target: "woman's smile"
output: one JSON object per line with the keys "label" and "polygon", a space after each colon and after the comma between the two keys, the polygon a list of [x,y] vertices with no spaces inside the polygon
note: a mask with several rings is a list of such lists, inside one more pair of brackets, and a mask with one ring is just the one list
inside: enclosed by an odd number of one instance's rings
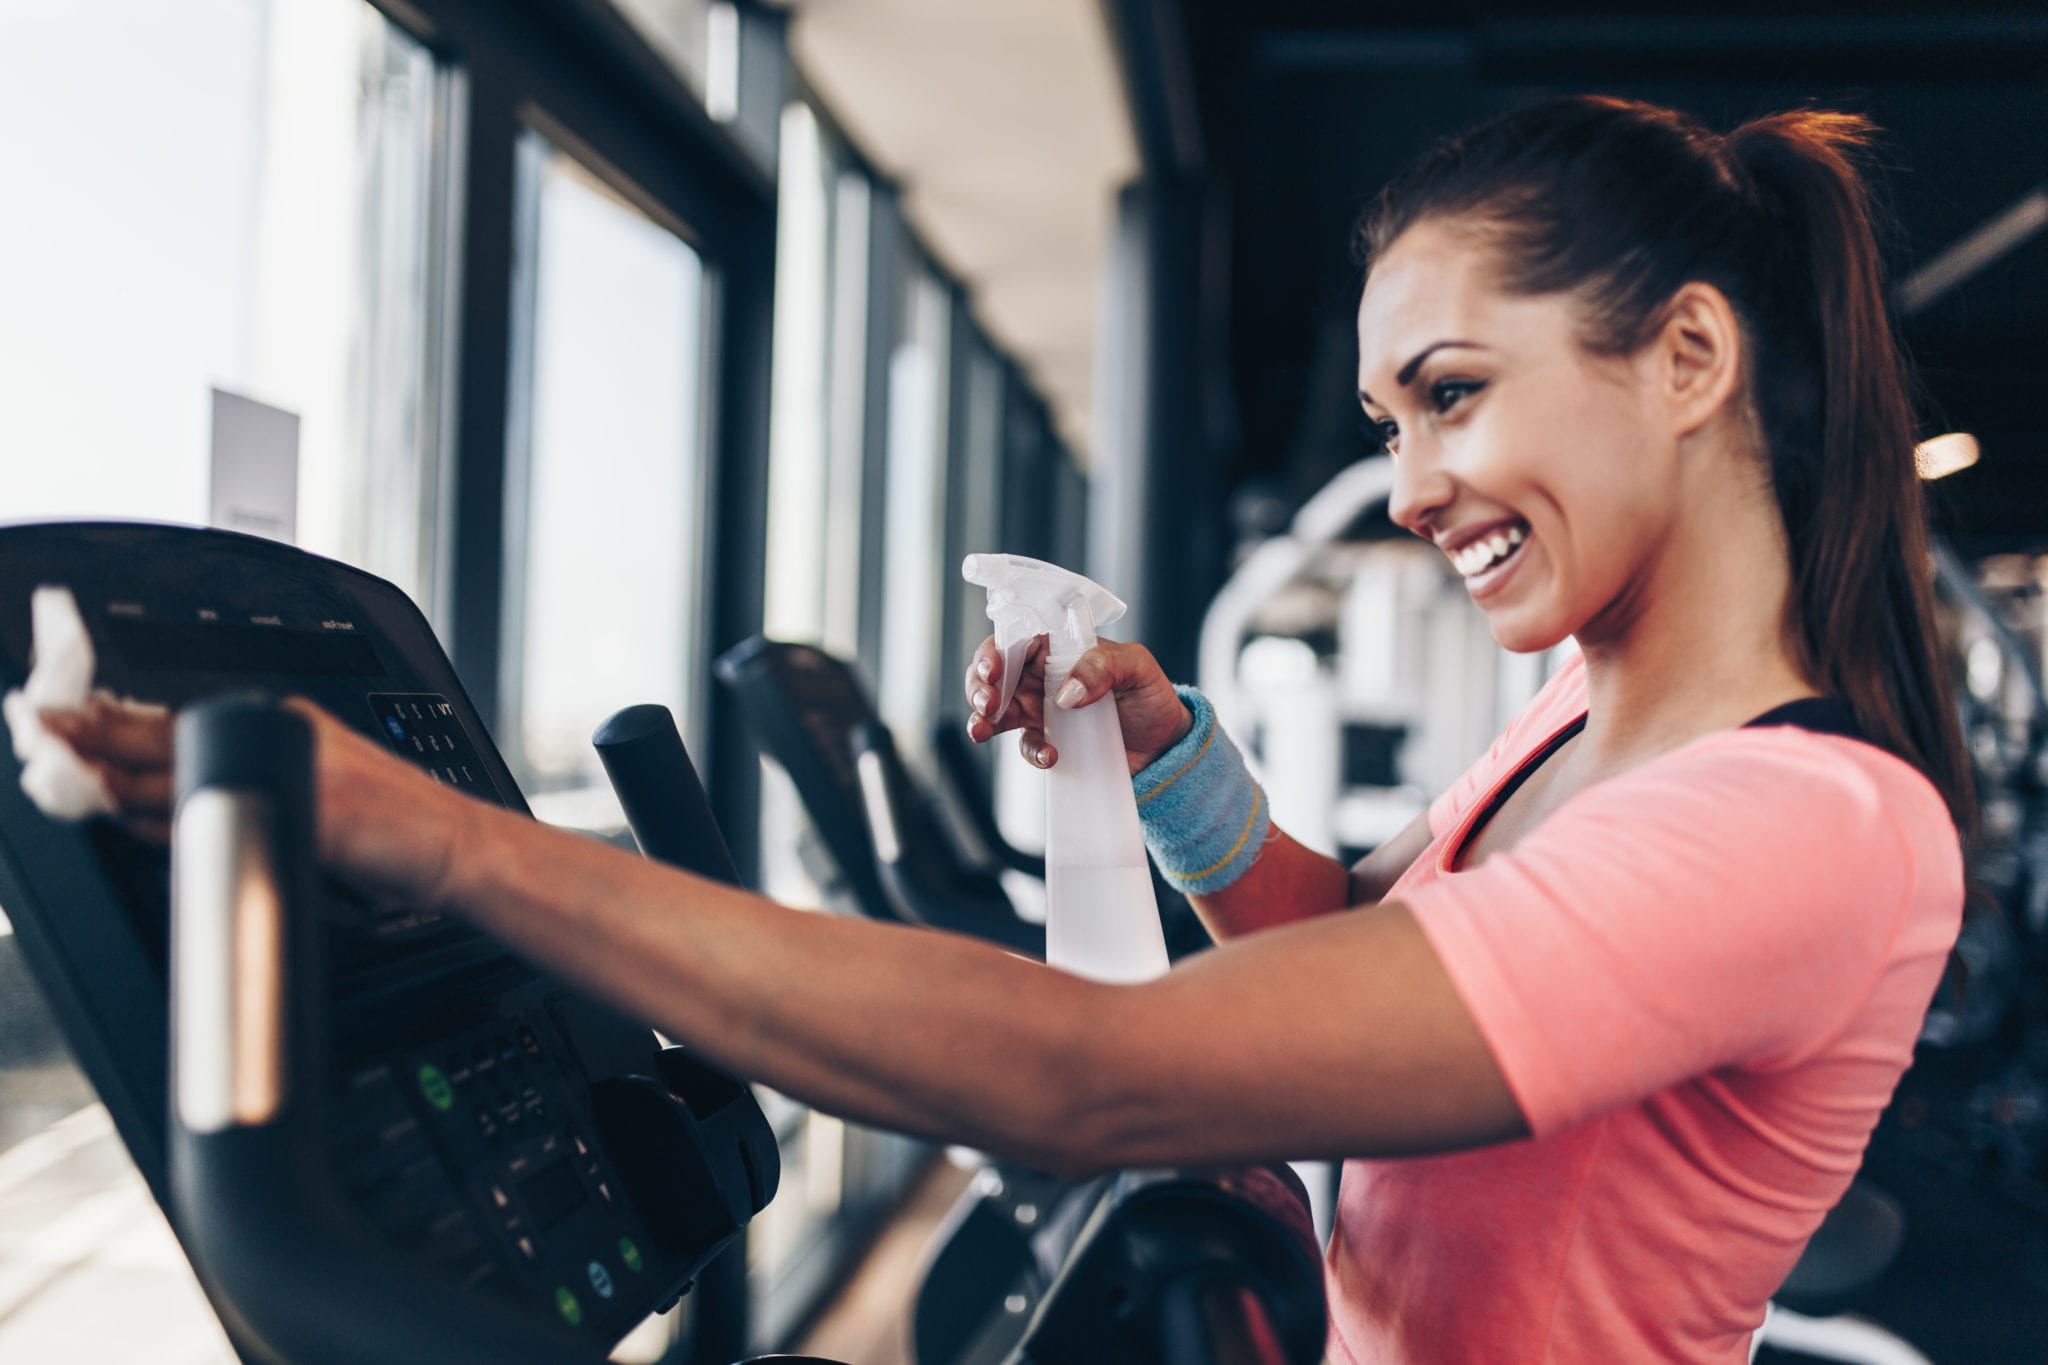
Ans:
{"label": "woman's smile", "polygon": [[1530,533],[1527,524],[1517,519],[1503,522],[1480,530],[1476,535],[1461,533],[1447,539],[1441,546],[1456,571],[1463,577],[1470,579],[1505,561],[1512,556]]}
{"label": "woman's smile", "polygon": [[1531,533],[1524,527],[1518,526],[1467,549],[1453,563],[1463,578],[1469,594],[1475,602],[1497,595],[1526,557],[1524,551]]}

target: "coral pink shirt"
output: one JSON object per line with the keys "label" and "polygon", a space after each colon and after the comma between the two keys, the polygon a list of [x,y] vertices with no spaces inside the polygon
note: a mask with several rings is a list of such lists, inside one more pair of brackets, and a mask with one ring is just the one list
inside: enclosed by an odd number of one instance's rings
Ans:
{"label": "coral pink shirt", "polygon": [[1333,1362],[1744,1362],[1750,1335],[1816,1226],[1846,1188],[1904,1067],[1960,924],[1964,878],[1956,830],[1935,787],[1906,763],[1858,739],[1778,726],[1715,732],[1573,796],[1513,846],[1464,871],[1452,865],[1494,793],[1587,710],[1583,661],[1572,661],[1429,813],[1435,840],[1388,894],[1411,908],[1472,1014],[1521,1107],[1533,1137],[1447,1156],[1347,1162],[1328,1262]]}

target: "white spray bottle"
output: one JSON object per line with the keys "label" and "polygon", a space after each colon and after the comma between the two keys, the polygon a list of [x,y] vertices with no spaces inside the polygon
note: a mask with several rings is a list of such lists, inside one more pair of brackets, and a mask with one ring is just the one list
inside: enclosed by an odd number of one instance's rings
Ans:
{"label": "white spray bottle", "polygon": [[1127,605],[1086,577],[1023,555],[978,554],[965,557],[963,578],[988,590],[987,610],[1003,660],[998,703],[989,714],[1000,717],[1012,697],[1032,640],[1041,632],[1049,637],[1045,673],[1045,732],[1059,757],[1047,776],[1047,960],[1051,965],[1100,980],[1132,983],[1164,974],[1169,966],[1114,698],[1106,696],[1080,709],[1061,708],[1052,702],[1080,656],[1097,643],[1096,629],[1123,616]]}

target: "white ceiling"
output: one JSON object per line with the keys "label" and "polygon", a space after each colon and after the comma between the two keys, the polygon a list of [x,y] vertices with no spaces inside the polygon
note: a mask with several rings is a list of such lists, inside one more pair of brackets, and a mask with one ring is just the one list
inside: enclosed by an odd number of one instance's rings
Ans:
{"label": "white ceiling", "polygon": [[866,155],[902,188],[904,214],[940,261],[967,286],[976,318],[1049,400],[1062,435],[1084,460],[1088,457],[1097,309],[1105,254],[1109,248],[1115,192],[1138,170],[1134,142],[1099,0],[802,0],[792,7],[791,44],[795,62],[828,109]]}

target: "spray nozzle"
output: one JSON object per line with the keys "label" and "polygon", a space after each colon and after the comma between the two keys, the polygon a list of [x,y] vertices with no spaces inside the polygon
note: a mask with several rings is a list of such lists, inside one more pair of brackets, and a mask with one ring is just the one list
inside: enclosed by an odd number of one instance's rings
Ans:
{"label": "spray nozzle", "polygon": [[998,702],[989,715],[1000,718],[1012,699],[1025,657],[1034,638],[1041,633],[1050,636],[1054,645],[1075,652],[1093,646],[1096,629],[1120,618],[1128,608],[1123,601],[1084,576],[1053,564],[1023,556],[999,554],[970,554],[962,562],[963,579],[988,590],[987,612],[1004,662]]}

